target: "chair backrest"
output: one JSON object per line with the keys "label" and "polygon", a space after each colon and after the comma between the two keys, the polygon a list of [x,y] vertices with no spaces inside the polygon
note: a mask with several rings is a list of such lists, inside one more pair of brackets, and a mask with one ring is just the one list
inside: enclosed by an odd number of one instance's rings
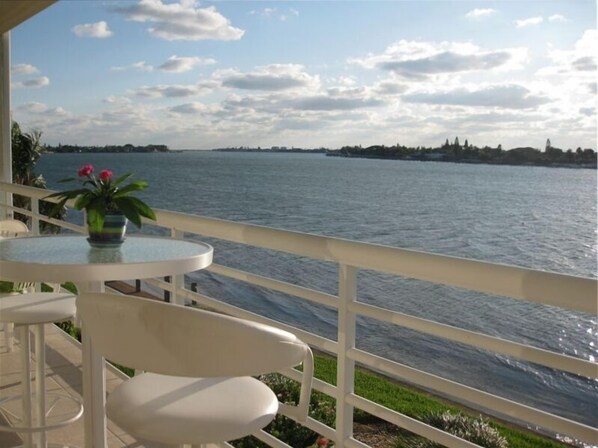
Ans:
{"label": "chair backrest", "polygon": [[0,220],[0,237],[15,237],[30,232],[26,224],[20,221],[13,219],[8,219],[4,220]]}
{"label": "chair backrest", "polygon": [[249,376],[271,372],[298,365],[311,353],[308,346],[291,333],[268,326],[215,313],[136,297],[99,293],[81,294],[77,299],[77,311],[86,331],[101,354],[109,360],[129,367],[166,375],[193,377]]}

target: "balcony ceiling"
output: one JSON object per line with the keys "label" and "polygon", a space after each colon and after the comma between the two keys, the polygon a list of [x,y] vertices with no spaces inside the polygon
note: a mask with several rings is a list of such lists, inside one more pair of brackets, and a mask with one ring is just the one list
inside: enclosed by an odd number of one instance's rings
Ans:
{"label": "balcony ceiling", "polygon": [[9,31],[28,19],[57,1],[58,0],[0,0],[0,34],[2,34]]}

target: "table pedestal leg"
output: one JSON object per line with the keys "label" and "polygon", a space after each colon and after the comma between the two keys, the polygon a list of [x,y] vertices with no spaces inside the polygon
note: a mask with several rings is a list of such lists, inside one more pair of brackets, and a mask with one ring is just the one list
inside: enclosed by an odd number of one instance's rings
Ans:
{"label": "table pedestal leg", "polygon": [[[86,333],[83,325],[81,332],[82,341],[83,371],[83,392],[84,414],[85,448],[105,448],[107,445],[106,428],[105,405],[106,394],[105,391],[105,365],[104,358],[94,349],[92,341]],[[104,285],[100,282],[93,282],[86,284],[78,284],[77,286],[80,293],[89,292],[104,292]]]}

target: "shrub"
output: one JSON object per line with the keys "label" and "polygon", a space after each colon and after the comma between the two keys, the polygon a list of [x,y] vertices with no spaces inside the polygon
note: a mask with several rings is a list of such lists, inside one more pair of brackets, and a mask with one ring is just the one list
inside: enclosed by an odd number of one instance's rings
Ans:
{"label": "shrub", "polygon": [[[286,417],[279,415],[264,429],[266,431],[294,448],[304,448],[313,446],[319,440],[326,440],[318,437],[318,434]],[[259,379],[269,386],[276,395],[279,401],[287,404],[294,405],[298,402],[300,393],[300,384],[280,374],[261,375]],[[310,403],[309,416],[329,426],[333,426],[335,421],[335,411],[332,399],[318,392],[313,392]],[[237,440],[231,444],[237,448],[265,448],[269,446],[250,436]],[[333,446],[327,442],[328,447]]]}
{"label": "shrub", "polygon": [[[509,444],[505,438],[483,418],[474,418],[460,413],[456,414],[446,411],[426,414],[422,419],[423,422],[463,439],[486,448],[508,448]],[[396,448],[441,448],[443,445],[415,436],[400,436],[397,441]]]}

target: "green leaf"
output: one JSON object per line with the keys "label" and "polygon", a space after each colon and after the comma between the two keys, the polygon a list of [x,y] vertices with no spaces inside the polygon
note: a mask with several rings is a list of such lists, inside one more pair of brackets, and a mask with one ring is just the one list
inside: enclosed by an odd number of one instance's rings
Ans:
{"label": "green leaf", "polygon": [[141,218],[140,214],[133,201],[134,198],[128,197],[121,197],[119,198],[115,198],[114,201],[118,207],[123,213],[133,224],[139,228],[141,228]]}
{"label": "green leaf", "polygon": [[112,182],[113,186],[117,186],[126,180],[134,174],[132,173],[129,173],[122,175]]}
{"label": "green leaf", "polygon": [[49,217],[52,217],[59,216],[67,201],[67,199],[66,198],[53,205],[48,214]]}
{"label": "green leaf", "polygon": [[136,181],[118,190],[114,197],[122,197],[126,196],[132,192],[134,191],[138,191],[144,189],[149,185],[146,181]]}
{"label": "green leaf", "polygon": [[129,198],[133,203],[135,207],[140,215],[149,219],[156,220],[156,216],[154,212],[146,203],[139,199],[134,197],[129,197]]}
{"label": "green leaf", "polygon": [[92,194],[81,194],[76,201],[74,205],[74,209],[81,210],[87,207],[90,202],[95,198]]}
{"label": "green leaf", "polygon": [[97,232],[102,230],[104,222],[105,212],[105,206],[101,198],[96,198],[88,204],[86,209],[87,213],[87,221],[90,229]]}

